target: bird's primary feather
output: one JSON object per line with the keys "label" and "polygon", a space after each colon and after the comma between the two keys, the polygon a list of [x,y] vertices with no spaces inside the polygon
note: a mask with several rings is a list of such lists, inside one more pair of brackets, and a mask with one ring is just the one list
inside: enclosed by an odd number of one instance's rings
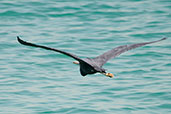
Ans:
{"label": "bird's primary feather", "polygon": [[129,50],[143,46],[149,44],[161,41],[166,39],[167,38],[162,38],[162,39],[155,41],[150,42],[140,43],[135,44],[125,45],[119,46],[108,51],[101,55],[96,57],[95,59],[94,57],[94,60],[100,67],[104,65],[109,59],[114,58],[122,53],[123,53]]}
{"label": "bird's primary feather", "polygon": [[79,61],[83,60],[81,59],[77,56],[73,54],[66,52],[56,49],[45,46],[35,44],[27,42],[22,40],[17,36],[17,38],[18,42],[24,45],[29,46],[41,48],[48,50],[50,50],[64,54],[73,58],[78,61]]}

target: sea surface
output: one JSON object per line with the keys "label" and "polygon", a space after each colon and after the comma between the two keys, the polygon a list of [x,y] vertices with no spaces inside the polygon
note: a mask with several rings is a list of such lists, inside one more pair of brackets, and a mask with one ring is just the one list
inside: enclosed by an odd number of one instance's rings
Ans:
{"label": "sea surface", "polygon": [[[171,114],[171,0],[0,0],[0,114],[89,114]],[[145,42],[158,40],[164,37],[169,39],[129,51],[122,54],[118,57],[109,61],[104,66],[107,71],[114,74],[114,78],[109,78],[101,74],[87,75],[86,77],[82,77],[79,72],[79,66],[72,64],[73,59],[64,55],[54,52],[32,47],[24,46],[18,43],[16,39],[17,36],[26,41],[59,49],[75,54],[81,58],[90,57],[95,57],[115,47],[122,45]]]}

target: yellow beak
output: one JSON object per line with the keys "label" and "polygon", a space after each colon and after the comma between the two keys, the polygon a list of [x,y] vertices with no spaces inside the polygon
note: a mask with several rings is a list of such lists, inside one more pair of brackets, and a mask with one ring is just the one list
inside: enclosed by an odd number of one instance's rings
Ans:
{"label": "yellow beak", "polygon": [[73,64],[77,64],[78,66],[79,62],[77,61],[73,61]]}

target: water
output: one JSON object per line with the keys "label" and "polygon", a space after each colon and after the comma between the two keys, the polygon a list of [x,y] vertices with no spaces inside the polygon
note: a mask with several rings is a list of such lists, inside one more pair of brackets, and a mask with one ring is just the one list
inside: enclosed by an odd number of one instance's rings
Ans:
{"label": "water", "polygon": [[[79,0],[72,1],[66,0],[32,0],[26,1],[12,0],[1,0],[0,3],[0,108],[0,114],[43,114],[47,113],[52,114],[60,113],[69,114],[115,114],[167,114],[171,113],[171,42],[171,12],[171,0],[143,0],[145,1],[133,0],[108,1],[104,0],[99,1],[85,0],[87,1]],[[104,67],[110,72],[115,74],[114,78],[108,78],[100,74],[90,75],[83,77],[80,75],[78,66],[72,64],[73,59],[64,55],[41,49],[38,49],[21,45],[16,41],[16,36],[20,36],[24,40],[56,48],[70,52],[82,57],[94,57],[108,50],[120,45],[143,42],[157,40],[163,37],[168,37],[167,40],[132,50],[123,54],[116,58],[109,61]]]}

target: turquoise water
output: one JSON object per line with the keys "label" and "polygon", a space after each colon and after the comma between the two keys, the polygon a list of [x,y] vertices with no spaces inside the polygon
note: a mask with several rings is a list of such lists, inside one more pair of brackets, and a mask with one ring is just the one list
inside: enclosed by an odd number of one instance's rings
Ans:
{"label": "turquoise water", "polygon": [[[65,0],[30,0],[26,1],[16,0],[0,0],[0,114],[54,114],[58,113],[62,114],[127,114],[167,114],[171,113],[171,28],[171,0],[122,0],[118,1],[110,0],[103,0],[99,1],[95,0],[77,0],[73,1]],[[94,57],[101,54],[106,51],[120,45],[157,40],[163,37],[168,37],[167,40],[132,50],[125,53],[116,58],[109,61],[104,67],[110,72],[116,75],[114,78],[108,78],[100,74],[90,75],[83,77],[80,75],[78,66],[72,64],[73,59],[64,55],[41,49],[38,49],[21,45],[16,41],[16,36],[20,36],[24,40],[71,52],[81,57]]]}

